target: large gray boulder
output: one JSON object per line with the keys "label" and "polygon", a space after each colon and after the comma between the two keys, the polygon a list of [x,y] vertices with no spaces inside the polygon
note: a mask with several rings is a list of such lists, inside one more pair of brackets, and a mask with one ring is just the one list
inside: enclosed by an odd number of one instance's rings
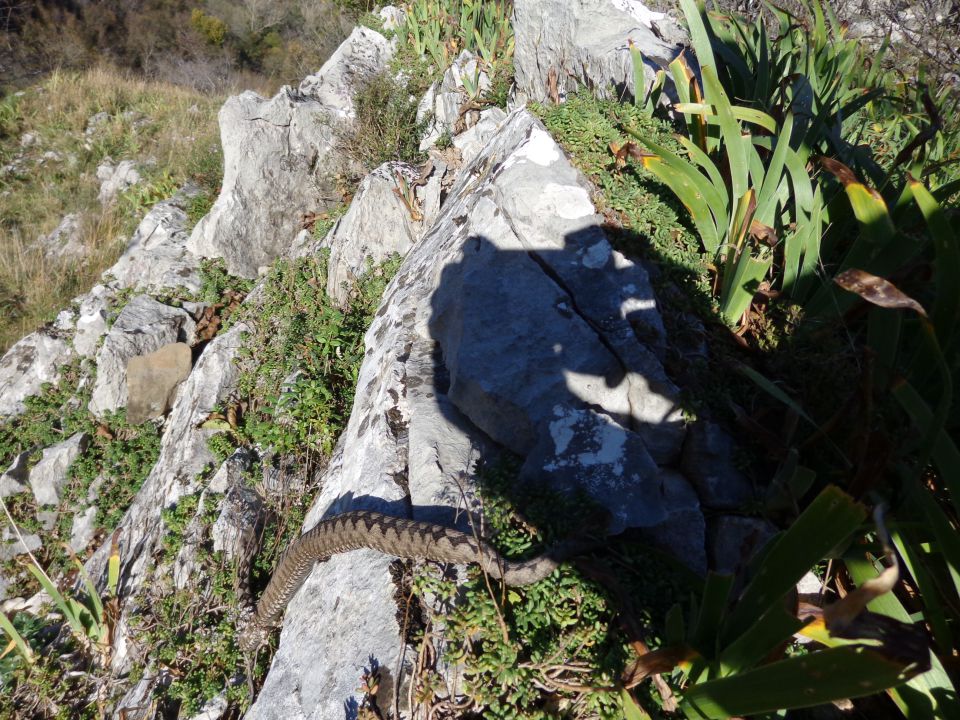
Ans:
{"label": "large gray boulder", "polygon": [[306,78],[297,91],[285,87],[269,101],[251,91],[229,98],[220,111],[219,119],[224,156],[224,174],[221,193],[210,212],[194,229],[187,247],[198,256],[224,258],[229,273],[246,277],[256,277],[259,270],[284,253],[302,225],[304,216],[332,207],[338,198],[328,176],[331,161],[327,159],[335,143],[334,125],[349,121],[353,112],[352,97],[363,79],[383,70],[393,48],[382,35],[366,28],[357,28],[316,75]]}
{"label": "large gray boulder", "polygon": [[[660,544],[688,554],[687,562],[698,569],[705,567],[704,524],[695,493],[682,474],[662,472],[658,463],[676,462],[683,438],[676,389],[667,380],[654,351],[636,338],[662,336],[662,327],[645,273],[610,248],[604,237],[585,182],[536,118],[523,110],[508,117],[490,143],[458,176],[435,224],[409,251],[402,268],[389,286],[369,330],[353,410],[304,525],[359,507],[469,529],[479,510],[473,479],[478,460],[496,461],[496,443],[528,456],[524,476],[560,491],[580,487],[612,511],[612,531],[634,526],[646,528]],[[381,707],[392,707],[412,653],[403,651],[389,557],[373,551],[354,551],[318,565],[288,608],[278,651],[259,697],[246,718],[343,718],[344,708],[358,706],[357,672],[373,661],[390,671],[377,696]],[[577,477],[569,470],[575,460],[590,466],[588,476]],[[406,693],[399,692],[399,711],[405,714]],[[631,321],[646,332],[634,334]]]}
{"label": "large gray boulder", "polygon": [[89,405],[89,410],[97,416],[126,406],[128,401],[127,364],[131,358],[152,353],[169,344],[182,341],[192,345],[195,326],[193,319],[183,310],[160,303],[146,295],[138,295],[131,299],[121,312],[104,340],[103,345],[97,355],[97,376]]}
{"label": "large gray boulder", "polygon": [[653,81],[657,69],[667,66],[679,52],[679,44],[685,41],[684,32],[667,15],[650,10],[638,0],[515,0],[513,22],[516,43],[514,58],[517,88],[531,100],[542,103],[549,98],[550,76],[555,75],[561,97],[584,86],[601,98],[635,97],[632,60],[628,44],[630,39],[644,55],[645,87],[640,89],[641,98]]}

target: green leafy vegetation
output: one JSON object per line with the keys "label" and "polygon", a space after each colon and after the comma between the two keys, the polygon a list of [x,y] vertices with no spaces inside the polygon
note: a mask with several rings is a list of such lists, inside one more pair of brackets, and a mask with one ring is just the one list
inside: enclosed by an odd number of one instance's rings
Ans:
{"label": "green leafy vegetation", "polygon": [[[616,140],[611,148],[618,175],[640,165],[657,175],[681,201],[700,242],[699,252],[715,278],[705,287],[745,353],[713,328],[704,337],[722,365],[715,381],[736,369],[744,379],[727,389],[725,416],[735,420],[756,476],[768,478],[762,511],[788,528],[757,566],[753,582],[731,603],[731,579],[713,575],[684,626],[676,610],[671,646],[639,659],[658,668],[681,668],[681,710],[689,717],[727,718],[885,691],[884,711],[912,717],[952,717],[958,679],[953,664],[958,603],[956,533],[957,414],[952,393],[960,362],[956,341],[960,312],[955,279],[960,270],[954,202],[958,131],[950,95],[931,93],[922,83],[904,83],[883,65],[883,49],[865,63],[866,47],[848,39],[834,14],[815,0],[797,15],[775,8],[752,24],[726,13],[708,13],[698,0],[681,0],[702,73],[698,78],[681,58],[670,67],[679,95],[679,150],[648,129],[625,128],[637,145]],[[859,600],[839,630],[829,622],[844,611],[844,601],[827,607],[827,627],[813,634],[827,648],[794,658],[768,654],[800,629],[794,610],[782,611],[782,598],[805,570],[825,557],[834,559],[822,579],[826,588]],[[837,525],[835,542],[812,553],[838,507],[856,508],[849,496],[870,505],[888,507],[889,541],[881,526],[864,534],[862,512]],[[797,563],[781,586],[761,591],[792,546]],[[875,623],[888,627],[890,644],[857,650]],[[672,265],[677,254],[650,243],[657,262]],[[569,137],[562,139],[582,166],[592,161]],[[696,306],[710,329],[719,325],[706,303]],[[844,685],[841,677],[861,681],[859,690]]]}
{"label": "green leafy vegetation", "polygon": [[[460,697],[450,697],[441,676],[429,666],[415,679],[417,702],[438,712],[456,705],[459,712],[498,718],[594,717],[622,719],[621,673],[634,654],[619,625],[643,629],[643,640],[658,646],[663,633],[662,620],[671,604],[683,598],[698,583],[686,573],[677,572],[670,561],[652,549],[625,542],[613,552],[585,560],[586,574],[567,564],[534,586],[506,587],[471,568],[467,582],[460,585],[428,568],[417,569],[412,586],[426,608],[442,606],[443,612],[434,617],[431,612],[417,631],[425,644],[442,637],[446,660],[462,667],[462,683],[456,689]],[[502,555],[513,560],[530,558],[577,530],[591,504],[583,497],[563,497],[533,486],[517,491],[518,462],[506,461],[482,471],[479,477],[486,527]],[[620,598],[631,597],[630,608],[624,608]],[[622,624],[616,619],[620,612],[630,613]]]}

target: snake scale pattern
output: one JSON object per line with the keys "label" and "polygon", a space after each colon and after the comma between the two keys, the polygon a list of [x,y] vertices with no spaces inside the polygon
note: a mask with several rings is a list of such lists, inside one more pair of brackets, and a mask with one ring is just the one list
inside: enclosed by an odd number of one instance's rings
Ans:
{"label": "snake scale pattern", "polygon": [[471,535],[440,525],[390,516],[368,511],[350,511],[322,521],[291,544],[281,557],[269,583],[255,607],[252,602],[247,573],[242,568],[251,566],[255,547],[241,565],[239,597],[242,606],[238,639],[240,648],[246,652],[252,652],[265,643],[293,596],[311,571],[315,563],[336,554],[362,548],[374,549],[399,558],[462,564],[476,563],[492,577],[512,586],[531,584],[548,576],[564,559],[582,550],[582,546],[576,543],[558,547],[549,552],[525,561],[515,562],[504,559],[493,547]]}

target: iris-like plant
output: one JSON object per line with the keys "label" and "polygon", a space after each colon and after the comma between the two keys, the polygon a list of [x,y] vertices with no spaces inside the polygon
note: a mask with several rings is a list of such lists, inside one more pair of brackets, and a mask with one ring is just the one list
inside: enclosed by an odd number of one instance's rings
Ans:
{"label": "iris-like plant", "polygon": [[[679,668],[685,685],[680,708],[687,718],[718,719],[816,705],[844,698],[859,697],[899,686],[930,668],[929,651],[922,632],[905,620],[879,619],[865,607],[888,593],[897,579],[898,566],[887,541],[882,519],[878,513],[877,533],[891,565],[880,579],[865,571],[860,588],[823,610],[822,616],[798,614],[794,588],[809,568],[850,544],[868,514],[866,508],[835,487],[828,487],[815,499],[789,529],[769,543],[751,581],[736,597],[732,593],[734,579],[731,575],[709,574],[700,603],[693,603],[686,620],[679,605],[670,610],[667,621],[667,646],[639,658],[633,672],[633,685],[648,674]],[[824,649],[783,658],[783,647],[796,635],[806,635],[828,646]],[[882,642],[874,641],[882,627]]]}
{"label": "iris-like plant", "polygon": [[510,22],[511,3],[501,0],[486,3],[482,0],[415,0],[406,6],[407,17],[403,32],[409,44],[417,55],[429,57],[437,70],[442,72],[463,49],[470,50],[476,53],[488,74],[492,76],[500,65],[511,61],[514,47],[513,31]]}

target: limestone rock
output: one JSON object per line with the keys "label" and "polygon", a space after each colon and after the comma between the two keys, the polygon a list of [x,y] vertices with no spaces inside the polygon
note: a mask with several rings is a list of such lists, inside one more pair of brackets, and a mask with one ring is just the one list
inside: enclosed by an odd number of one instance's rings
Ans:
{"label": "limestone rock", "polygon": [[384,7],[377,13],[383,23],[384,29],[388,31],[394,31],[404,24],[406,19],[406,13],[401,9],[391,5]]}
{"label": "limestone rock", "polygon": [[72,550],[79,555],[83,553],[94,537],[96,533],[97,527],[95,522],[98,510],[97,506],[90,506],[81,513],[75,514],[73,519],[69,543]]}
{"label": "limestone rock", "polygon": [[118,194],[139,183],[142,179],[133,161],[125,160],[116,165],[108,158],[97,167],[97,177],[101,183],[98,199],[104,205],[108,204],[114,200]]}
{"label": "limestone rock", "polygon": [[224,461],[208,483],[207,490],[214,493],[225,494],[230,488],[242,486],[244,474],[252,467],[256,459],[256,453],[244,448],[238,448],[233,454]]}
{"label": "limestone rock", "polygon": [[[398,194],[402,186],[399,178],[410,188],[418,175],[416,168],[400,163],[388,163],[379,167],[363,179],[348,210],[322,242],[320,247],[329,249],[330,255],[328,264],[327,293],[341,303],[346,303],[354,280],[364,275],[369,268],[381,263],[394,254],[403,256],[425,231],[428,219],[424,218],[418,200],[414,199],[414,211],[421,215],[420,219],[413,218],[410,210]],[[420,196],[423,197],[425,188],[420,187]]]}
{"label": "limestone rock", "polygon": [[638,0],[515,0],[513,22],[516,43],[514,58],[517,88],[534,102],[548,101],[551,74],[555,74],[561,99],[583,85],[601,98],[635,97],[633,66],[627,40],[631,40],[644,56],[645,87],[641,91],[642,97],[653,81],[657,69],[666,67],[677,55],[685,34],[667,15],[649,10]]}
{"label": "limestone rock", "polygon": [[[116,632],[112,669],[118,675],[128,672],[131,662],[128,619],[137,607],[136,591],[147,581],[154,551],[164,532],[159,509],[172,506],[181,496],[199,491],[198,477],[214,460],[206,441],[216,431],[202,427],[210,412],[226,399],[235,386],[238,370],[232,361],[241,345],[241,338],[247,327],[237,324],[210,340],[187,380],[182,384],[167,420],[157,461],[119,524],[121,531],[119,541],[123,562],[120,581],[120,595],[125,598],[120,623]],[[110,549],[109,540],[101,546],[87,564],[87,568],[93,578],[104,577]]]}
{"label": "limestone rock", "polygon": [[224,258],[230,274],[256,278],[259,269],[283,254],[299,231],[304,214],[322,211],[334,203],[329,199],[335,196],[328,173],[328,156],[334,144],[333,124],[349,120],[352,115],[352,97],[360,80],[382,70],[392,51],[384,37],[366,28],[357,28],[316,75],[305,79],[297,92],[285,87],[269,101],[250,91],[228,99],[218,114],[224,151],[224,174],[221,193],[210,212],[194,229],[187,247],[198,256]]}
{"label": "limestone rock", "polygon": [[0,562],[5,562],[18,556],[39,550],[42,546],[42,542],[39,536],[35,534],[30,534],[22,535],[22,539],[17,537],[5,527],[2,533],[2,541],[0,541]]}
{"label": "limestone rock", "polygon": [[238,484],[229,489],[222,502],[220,512],[211,531],[214,552],[223,552],[226,559],[231,560],[243,557],[248,548],[257,541],[258,531],[263,514],[263,503],[256,491]]}
{"label": "limestone rock", "polygon": [[752,517],[721,515],[710,519],[707,527],[710,568],[716,572],[732,574],[745,567],[752,557],[756,555],[777,532],[776,527],[766,520]]}
{"label": "limestone rock", "polygon": [[123,309],[106,337],[97,357],[98,373],[89,405],[89,410],[97,416],[127,406],[128,392],[126,373],[128,359],[136,356],[148,354],[168,344],[180,341],[192,342],[195,324],[191,317],[181,309],[162,304],[145,295],[140,295],[133,298]]}
{"label": "limestone rock", "polygon": [[77,353],[84,357],[93,357],[96,353],[99,342],[108,330],[107,326],[108,306],[113,297],[112,292],[104,285],[98,284],[79,299],[78,314],[75,324],[75,332],[73,340],[73,345]]}
{"label": "limestone rock", "polygon": [[176,193],[173,197],[155,204],[142,220],[123,254],[113,266],[104,273],[104,278],[123,288],[132,288],[143,291],[155,291],[181,288],[188,293],[198,293],[201,286],[199,271],[200,259],[187,249],[187,244],[190,236],[187,230],[189,222],[186,212],[189,200],[197,193],[196,187],[188,185]]}
{"label": "limestone rock", "polygon": [[60,368],[73,356],[73,350],[67,341],[45,329],[27,335],[11,347],[0,360],[0,418],[18,415],[25,410],[24,399],[38,393],[44,383],[56,383],[60,376]]}
{"label": "limestone rock", "polygon": [[86,249],[83,244],[82,237],[81,215],[77,213],[71,213],[64,216],[59,224],[49,235],[41,237],[38,244],[44,251],[45,256],[48,260],[61,261],[82,259],[86,254]]}
{"label": "limestone rock", "polygon": [[328,59],[316,74],[307,76],[300,84],[299,92],[323,105],[325,112],[330,113],[337,119],[345,119],[353,116],[353,96],[363,83],[385,68],[394,51],[394,45],[380,34],[370,28],[358,26]]}
{"label": "limestone rock", "polygon": [[173,343],[163,346],[154,352],[129,358],[126,370],[128,396],[127,409],[127,421],[132,424],[138,424],[146,420],[164,415],[172,405],[175,391],[179,385],[190,373],[192,362],[192,354],[189,346],[184,343]]}
{"label": "limestone rock", "polygon": [[[430,123],[420,143],[420,151],[426,151],[445,133],[455,135],[473,124],[476,118],[477,112],[461,114],[461,109],[471,98],[471,89],[480,96],[489,89],[491,83],[488,74],[481,68],[478,57],[465,49],[454,61],[444,73],[442,78],[431,86],[420,101],[417,111],[417,123],[430,119]],[[465,126],[457,127],[461,120]]]}
{"label": "limestone rock", "polygon": [[[659,318],[650,288],[639,284],[624,292],[619,284],[626,275],[633,284],[646,275],[628,273],[603,236],[584,181],[532,114],[521,112],[508,116],[496,136],[460,174],[433,226],[409,251],[401,269],[390,284],[365,338],[366,354],[359,373],[353,411],[320,484],[320,491],[303,528],[346,510],[362,508],[467,527],[478,506],[473,480],[478,459],[496,460],[494,440],[525,454],[549,439],[551,446],[541,453],[540,476],[573,483],[568,468],[551,469],[566,449],[548,433],[558,406],[565,416],[585,418],[578,447],[591,448],[597,460],[586,490],[604,494],[598,500],[617,512],[624,495],[638,494],[622,524],[637,522],[665,530],[658,538],[666,545],[689,523],[691,540],[677,550],[690,553],[691,566],[703,568],[703,520],[694,491],[682,476],[662,476],[656,462],[676,461],[683,437],[675,394],[654,354],[637,339],[624,312],[624,293],[643,305],[636,322],[657,326]],[[377,698],[382,707],[393,707],[396,679],[393,675],[404,654],[397,623],[389,556],[363,550],[338,555],[317,566],[287,608],[278,654],[247,720],[290,718],[333,719],[358,703],[357,672],[372,661],[389,670]],[[619,442],[630,446],[630,454],[612,452]],[[405,714],[406,693],[400,692],[399,711]]]}
{"label": "limestone rock", "polygon": [[505,112],[499,108],[490,108],[481,112],[476,123],[453,138],[453,145],[460,151],[462,160],[465,164],[471,162],[487,144],[507,117]]}
{"label": "limestone rock", "polygon": [[706,575],[707,570],[706,543],[706,527],[703,511],[696,493],[689,482],[681,473],[668,469],[661,469],[659,476],[659,493],[667,515],[663,522],[644,529],[641,533],[650,544],[672,555],[689,568],[700,575]]}
{"label": "limestone rock", "polygon": [[16,456],[10,466],[0,476],[0,498],[4,498],[24,492],[28,489],[28,475],[29,471],[28,464],[30,452],[22,452]]}
{"label": "limestone rock", "polygon": [[77,433],[68,439],[49,448],[44,449],[41,460],[31,469],[29,476],[29,482],[35,498],[38,505],[55,505],[59,503],[61,490],[67,480],[67,472],[70,465],[84,450],[89,438],[85,433]]}
{"label": "limestone rock", "polygon": [[743,510],[753,499],[753,488],[748,478],[736,468],[733,457],[734,449],[733,440],[720,426],[708,421],[698,421],[688,429],[681,462],[681,470],[693,484],[704,506],[712,509],[729,510]]}

